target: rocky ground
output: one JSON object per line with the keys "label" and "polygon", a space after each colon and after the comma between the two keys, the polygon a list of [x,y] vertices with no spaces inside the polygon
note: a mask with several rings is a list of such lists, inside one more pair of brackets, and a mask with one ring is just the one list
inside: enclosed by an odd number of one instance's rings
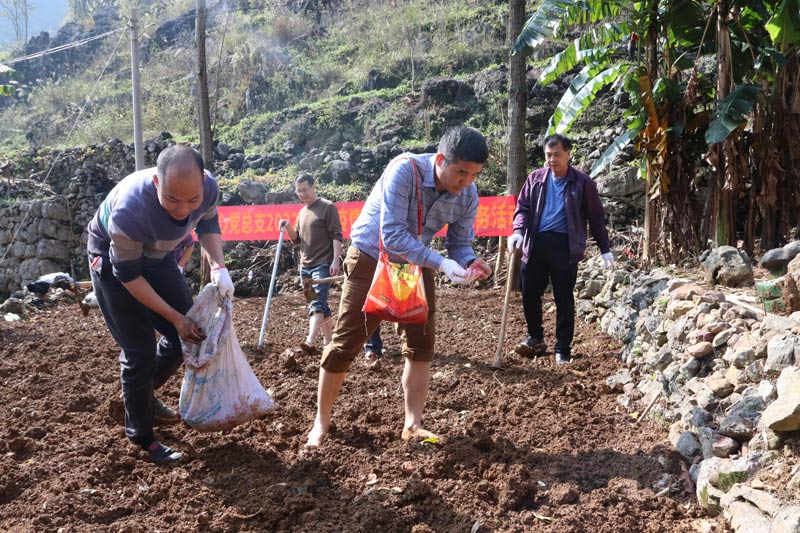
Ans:
{"label": "rocky ground", "polygon": [[[505,372],[489,367],[496,345],[502,299],[502,290],[444,289],[439,291],[437,355],[426,413],[426,426],[444,436],[441,444],[406,443],[398,438],[402,422],[401,360],[396,337],[387,323],[383,330],[389,353],[375,368],[356,362],[335,409],[335,430],[323,446],[310,452],[302,447],[313,417],[318,366],[316,358],[298,355],[294,366],[280,355],[303,338],[305,325],[300,294],[279,295],[273,303],[264,352],[256,349],[264,299],[237,299],[234,320],[243,349],[260,380],[271,392],[281,407],[263,419],[224,433],[200,434],[183,425],[159,428],[161,439],[188,454],[180,464],[160,468],[144,462],[142,453],[124,439],[123,429],[115,419],[119,395],[117,350],[96,310],[84,318],[74,303],[30,313],[25,321],[0,323],[0,531],[347,531],[472,531],[623,532],[726,531],[721,522],[706,517],[685,484],[686,472],[667,439],[667,429],[651,420],[636,424],[636,413],[623,410],[603,382],[618,369],[620,345],[590,325],[579,323],[572,366],[554,366],[552,354],[534,361],[508,354]],[[524,334],[519,297],[512,301],[507,346]],[[160,393],[169,403],[177,404],[181,375],[177,375]],[[553,312],[547,314],[551,332]]]}

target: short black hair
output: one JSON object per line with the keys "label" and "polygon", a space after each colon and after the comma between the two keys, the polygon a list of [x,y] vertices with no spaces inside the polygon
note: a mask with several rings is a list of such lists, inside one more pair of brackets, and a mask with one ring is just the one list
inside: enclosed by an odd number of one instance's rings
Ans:
{"label": "short black hair", "polygon": [[313,176],[309,174],[305,173],[299,175],[295,178],[294,183],[295,185],[299,185],[300,183],[305,182],[309,184],[309,186],[314,186],[315,181]]}
{"label": "short black hair", "polygon": [[555,133],[557,134],[552,134],[546,137],[544,141],[544,147],[552,147],[560,143],[562,147],[565,151],[570,151],[573,143],[571,139],[563,135]]}
{"label": "short black hair", "polygon": [[161,180],[165,180],[169,168],[177,164],[184,164],[188,161],[194,163],[200,171],[202,177],[204,174],[204,162],[200,153],[192,147],[186,145],[176,144],[168,147],[161,152],[157,159],[157,174]]}
{"label": "short black hair", "polygon": [[485,137],[477,130],[473,128],[464,126],[457,126],[447,130],[441,139],[439,143],[437,151],[444,155],[445,161],[449,164],[461,161],[465,161],[483,164],[488,160],[489,153]]}

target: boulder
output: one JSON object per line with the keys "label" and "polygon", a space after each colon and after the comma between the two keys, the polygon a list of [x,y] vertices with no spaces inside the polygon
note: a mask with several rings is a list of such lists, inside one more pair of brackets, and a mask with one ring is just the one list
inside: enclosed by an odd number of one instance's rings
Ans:
{"label": "boulder", "polygon": [[730,395],[734,389],[734,385],[727,380],[723,374],[716,373],[706,378],[705,382],[706,386],[717,396],[720,398],[724,398]]}
{"label": "boulder", "polygon": [[737,452],[741,446],[738,441],[725,435],[718,434],[713,437],[711,446],[713,455],[722,458],[726,458]]}
{"label": "boulder", "polygon": [[747,254],[731,246],[720,246],[703,255],[702,264],[706,271],[706,282],[710,284],[718,284],[730,287],[752,286],[754,282],[753,271]]}
{"label": "boulder", "polygon": [[773,249],[766,252],[763,256],[760,263],[762,267],[768,269],[771,273],[779,275],[784,272],[789,262],[793,260],[800,252],[800,241],[793,241],[780,248]]}
{"label": "boulder", "polygon": [[800,505],[792,505],[790,506],[785,506],[778,510],[774,517],[768,533],[800,533]]}
{"label": "boulder", "polygon": [[688,461],[691,463],[695,456],[701,453],[701,446],[699,441],[695,434],[689,431],[684,431],[679,436],[675,445],[676,450]]}
{"label": "boulder", "polygon": [[734,531],[741,532],[768,532],[771,522],[770,517],[766,515],[755,506],[746,502],[736,500],[724,508],[724,516],[730,523]]}
{"label": "boulder", "polygon": [[767,407],[761,418],[761,424],[775,431],[784,432],[790,432],[800,429],[800,370],[796,367],[788,367],[781,374],[777,382],[778,398]]}
{"label": "boulder", "polygon": [[41,239],[36,247],[36,257],[40,259],[48,259],[65,260],[69,259],[69,251],[67,247],[63,242],[51,239]]}
{"label": "boulder", "polygon": [[237,187],[237,192],[242,198],[246,202],[250,204],[255,204],[259,205],[264,203],[267,189],[263,184],[247,180],[242,180]]}
{"label": "boulder", "polygon": [[679,300],[672,300],[667,306],[665,313],[665,318],[671,320],[676,320],[690,312],[695,308],[695,304],[689,301]]}
{"label": "boulder", "polygon": [[716,480],[719,469],[725,460],[717,457],[711,457],[700,462],[696,482],[696,495],[699,505],[712,516],[717,516],[721,510],[720,500],[724,496],[725,492],[715,487],[710,480]]}
{"label": "boulder", "polygon": [[622,172],[611,172],[605,173],[596,179],[596,183],[599,194],[604,197],[620,198],[637,197],[645,193],[645,181],[639,178],[637,168],[631,167]]}
{"label": "boulder", "polygon": [[785,368],[794,364],[795,360],[795,352],[798,348],[797,337],[791,333],[781,333],[776,335],[768,342],[767,349],[767,359],[764,365],[764,371],[769,375],[777,375]]}

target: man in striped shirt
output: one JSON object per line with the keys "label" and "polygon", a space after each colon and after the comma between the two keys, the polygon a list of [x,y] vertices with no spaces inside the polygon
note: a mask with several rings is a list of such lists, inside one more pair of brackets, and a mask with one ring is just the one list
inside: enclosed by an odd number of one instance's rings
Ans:
{"label": "man in striped shirt", "polygon": [[[364,343],[379,325],[380,319],[363,313],[362,309],[376,268],[381,238],[385,250],[392,262],[413,263],[423,267],[423,281],[429,308],[426,324],[398,324],[405,364],[402,381],[405,399],[405,421],[401,436],[405,440],[436,436],[422,427],[422,415],[428,392],[431,362],[434,354],[435,308],[434,273],[439,270],[454,283],[468,283],[491,276],[491,269],[485,261],[476,257],[472,245],[478,202],[477,188],[474,183],[489,155],[485,139],[477,130],[462,126],[448,130],[442,138],[435,154],[403,154],[390,163],[373,189],[351,231],[352,242],[342,266],[345,274],[338,317],[332,341],[323,353],[319,379],[317,411],[314,424],[308,435],[307,446],[318,446],[329,432],[332,409],[348,370]],[[447,259],[429,247],[431,239],[446,224],[448,228],[445,240]],[[418,215],[417,186],[422,210],[422,235],[418,235]]]}
{"label": "man in striped shirt", "polygon": [[[151,460],[157,463],[174,461],[181,457],[181,453],[157,441],[153,429],[154,420],[173,422],[179,419],[177,414],[154,395],[154,391],[164,384],[182,363],[181,339],[190,343],[200,343],[205,335],[186,314],[192,305],[192,295],[172,251],[192,230],[196,231],[212,266],[211,278],[223,297],[233,297],[234,287],[225,265],[216,203],[219,197],[219,187],[213,176],[204,170],[202,156],[189,146],[173,145],[160,153],[156,167],[137,171],[118,183],[102,203],[88,226],[88,249],[92,282],[98,305],[114,339],[120,347],[121,386],[125,409],[125,431],[127,437],[147,451]],[[159,342],[156,338],[156,330],[163,335]]]}

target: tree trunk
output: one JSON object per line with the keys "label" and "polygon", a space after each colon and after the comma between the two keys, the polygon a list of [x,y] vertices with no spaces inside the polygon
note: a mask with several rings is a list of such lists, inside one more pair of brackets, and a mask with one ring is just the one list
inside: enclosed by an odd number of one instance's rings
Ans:
{"label": "tree trunk", "polygon": [[200,135],[201,152],[206,168],[212,171],[214,162],[213,157],[212,137],[206,59],[206,0],[197,0],[196,27],[195,33],[197,50],[197,69],[196,73],[198,90],[198,111]]}
{"label": "tree trunk", "polygon": [[[508,111],[509,122],[508,137],[507,184],[508,194],[517,197],[527,175],[527,162],[525,142],[525,130],[527,99],[526,64],[527,55],[520,53],[510,57]],[[525,0],[511,0],[509,21],[507,37],[511,47],[524,27],[525,17]],[[510,272],[512,286],[516,287],[518,283],[518,271]],[[504,239],[499,240],[500,248],[497,253],[505,255]]]}
{"label": "tree trunk", "polygon": [[[646,183],[643,243],[642,250],[642,260],[646,265],[652,263],[656,257],[658,218],[657,199],[650,197],[654,186],[661,187],[655,182],[659,179],[654,174],[649,157],[646,163]],[[646,47],[647,71],[651,88],[658,76],[658,0],[650,0],[648,11],[649,22]]]}
{"label": "tree trunk", "polygon": [[[711,188],[709,197],[711,202],[711,238],[715,247],[736,244],[734,213],[734,209],[739,180],[743,169],[739,168],[738,160],[735,156],[737,140],[734,132],[726,140],[710,148],[712,160],[714,160],[716,170],[710,184]],[[732,85],[730,37],[728,23],[729,14],[727,0],[718,0],[716,4],[717,14],[717,62],[718,68],[716,98],[717,104],[730,94]]]}

